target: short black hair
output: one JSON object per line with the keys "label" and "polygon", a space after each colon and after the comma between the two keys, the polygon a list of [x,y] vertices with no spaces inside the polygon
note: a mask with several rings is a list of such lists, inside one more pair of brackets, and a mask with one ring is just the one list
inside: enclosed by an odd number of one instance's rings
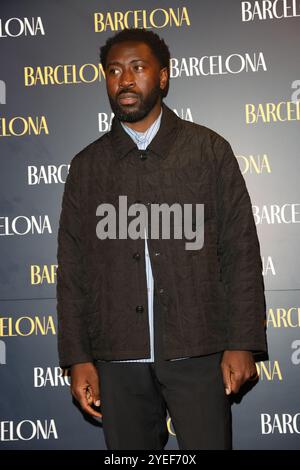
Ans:
{"label": "short black hair", "polygon": [[170,52],[169,48],[163,39],[153,32],[142,28],[126,28],[107,39],[106,43],[100,48],[100,61],[104,70],[106,67],[107,58],[109,51],[113,45],[120,43],[129,41],[142,42],[148,45],[152,52],[159,62],[162,68],[167,68],[168,76],[168,80],[166,88],[162,92],[162,97],[166,96],[169,88],[170,66]]}

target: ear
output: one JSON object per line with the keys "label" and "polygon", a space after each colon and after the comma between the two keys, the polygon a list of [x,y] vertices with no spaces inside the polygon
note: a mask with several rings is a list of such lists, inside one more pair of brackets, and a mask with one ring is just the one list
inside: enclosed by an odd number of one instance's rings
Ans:
{"label": "ear", "polygon": [[167,67],[163,67],[165,68],[160,69],[160,86],[161,90],[164,90],[166,88],[168,81],[168,72]]}

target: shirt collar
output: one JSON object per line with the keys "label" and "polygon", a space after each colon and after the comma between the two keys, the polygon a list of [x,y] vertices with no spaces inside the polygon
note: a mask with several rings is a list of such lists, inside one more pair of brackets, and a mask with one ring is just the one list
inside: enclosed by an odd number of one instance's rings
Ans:
{"label": "shirt collar", "polygon": [[130,136],[137,145],[144,145],[148,146],[152,140],[155,136],[159,129],[161,120],[162,112],[162,107],[159,114],[159,115],[147,130],[143,132],[137,131],[133,129],[121,122],[121,124],[123,128]]}
{"label": "shirt collar", "polygon": [[[147,151],[152,152],[164,159],[166,158],[178,132],[181,124],[181,119],[167,106],[162,102],[162,111],[160,127],[157,133],[147,148]],[[117,158],[122,158],[134,151],[138,151],[138,147],[132,139],[123,128],[120,121],[114,116],[109,134],[114,156]]]}

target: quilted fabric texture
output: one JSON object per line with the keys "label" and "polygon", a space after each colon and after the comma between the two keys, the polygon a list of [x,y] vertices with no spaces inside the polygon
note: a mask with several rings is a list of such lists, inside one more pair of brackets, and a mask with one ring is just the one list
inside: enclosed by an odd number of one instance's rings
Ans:
{"label": "quilted fabric texture", "polygon": [[[111,131],[88,146],[73,158],[64,191],[58,236],[57,306],[58,322],[58,345],[60,365],[65,368],[75,363],[97,360],[118,360],[148,357],[150,353],[146,282],[143,239],[119,238],[119,195],[127,196],[127,206],[142,203],[150,209],[153,204],[204,204],[204,246],[199,250],[186,250],[186,238],[178,239],[148,238],[148,244],[156,290],[160,300],[163,318],[165,359],[208,354],[228,349],[249,350],[258,353],[267,351],[265,324],[266,310],[259,243],[248,192],[237,162],[230,145],[223,137],[207,127],[182,120],[164,104],[160,129],[143,156],[115,117]],[[116,209],[116,239],[99,239],[96,234],[96,226],[100,219],[96,214],[97,208],[101,203],[111,203]],[[193,227],[196,227],[195,211],[193,211]],[[128,215],[128,224],[134,217]]]}

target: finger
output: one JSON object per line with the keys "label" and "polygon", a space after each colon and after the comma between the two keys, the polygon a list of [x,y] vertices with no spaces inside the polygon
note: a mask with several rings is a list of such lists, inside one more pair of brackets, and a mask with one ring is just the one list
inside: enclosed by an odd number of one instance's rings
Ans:
{"label": "finger", "polygon": [[91,406],[93,402],[89,404],[86,394],[86,389],[80,389],[78,390],[74,390],[73,393],[74,396],[79,403],[81,407],[81,409],[90,415],[94,417],[99,417],[103,418],[101,413],[94,410]]}
{"label": "finger", "polygon": [[91,380],[89,388],[91,395],[93,404],[98,407],[100,406],[101,402],[100,397],[100,393],[98,376],[95,377],[95,378]]}
{"label": "finger", "polygon": [[239,390],[244,381],[242,375],[237,373],[232,373],[231,379],[232,387],[232,392],[234,393],[238,393]]}
{"label": "finger", "polygon": [[92,405],[93,403],[93,399],[89,390],[88,388],[86,391],[86,397],[89,405]]}
{"label": "finger", "polygon": [[81,407],[83,411],[90,415],[94,417],[97,417],[102,418],[102,414],[99,412],[94,410],[88,403],[88,402],[83,400],[79,402]]}
{"label": "finger", "polygon": [[230,368],[228,366],[224,366],[222,367],[223,381],[225,389],[225,392],[228,396],[231,392],[231,372]]}

